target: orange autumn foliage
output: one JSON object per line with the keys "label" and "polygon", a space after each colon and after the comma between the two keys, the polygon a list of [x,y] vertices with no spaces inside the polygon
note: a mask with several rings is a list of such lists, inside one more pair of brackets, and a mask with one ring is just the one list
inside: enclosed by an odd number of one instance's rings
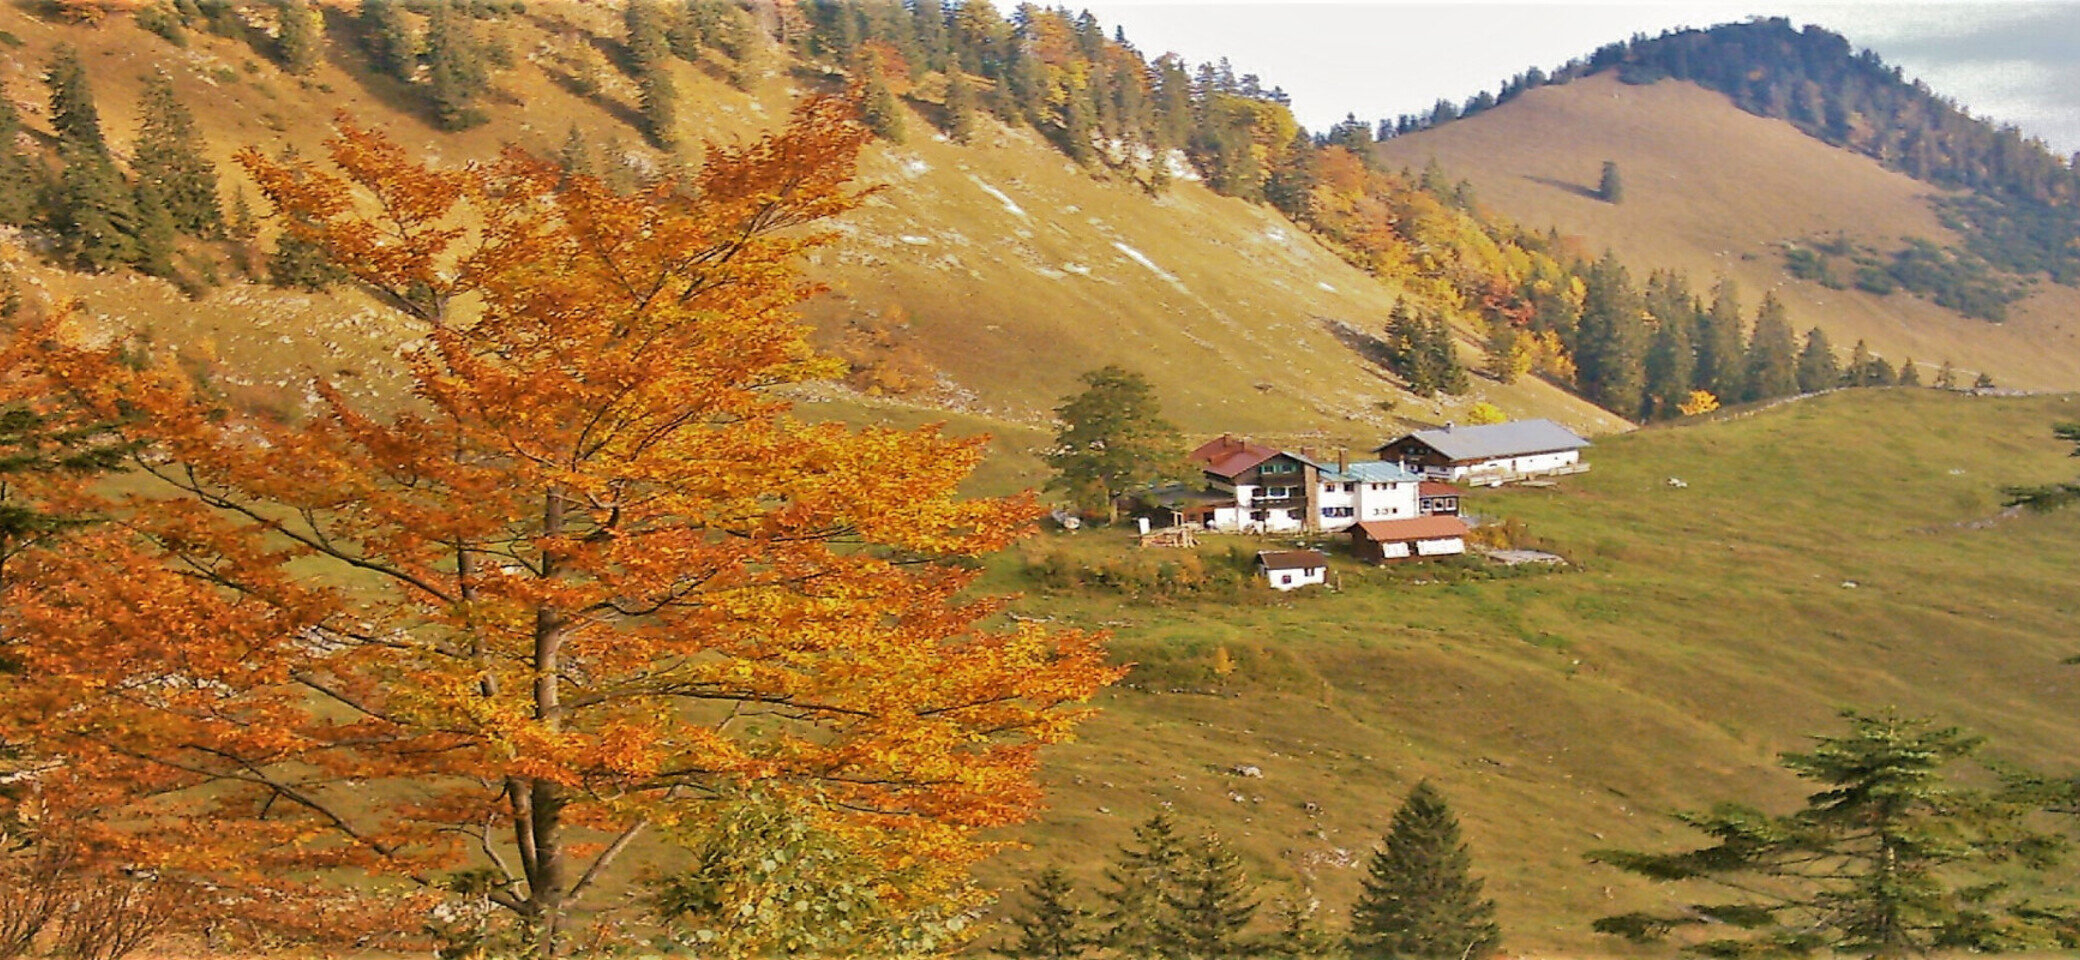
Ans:
{"label": "orange autumn foliage", "polygon": [[697,833],[712,799],[755,790],[816,813],[825,829],[929,870],[914,896],[958,897],[969,866],[992,849],[977,832],[1029,818],[1038,804],[1035,749],[1069,736],[1086,698],[1117,677],[1093,634],[987,623],[1001,603],[971,596],[972,557],[1010,544],[1039,512],[1032,498],[961,500],[954,491],[983,456],[982,439],[799,422],[773,388],[840,372],[809,349],[793,309],[814,290],[796,272],[801,252],[826,241],[813,225],[854,208],[868,192],[850,184],[863,133],[846,102],[813,99],[780,131],[740,147],[713,146],[694,181],[623,196],[515,150],[479,166],[436,168],[410,161],[395,142],[342,120],[326,164],[239,157],[285,221],[418,327],[405,354],[416,396],[404,413],[375,415],[318,377],[311,414],[293,426],[228,409],[175,364],[127,364],[112,351],[54,347],[39,360],[56,383],[96,415],[132,415],[151,489],[107,508],[111,521],[29,559],[36,588],[10,600],[5,628],[23,665],[25,693],[1,708],[0,736],[64,760],[64,778],[132,812],[101,827],[140,858],[208,876],[279,880],[318,868],[424,884],[463,866],[490,871],[491,898],[521,919],[538,953],[553,953],[573,908],[641,832]]}

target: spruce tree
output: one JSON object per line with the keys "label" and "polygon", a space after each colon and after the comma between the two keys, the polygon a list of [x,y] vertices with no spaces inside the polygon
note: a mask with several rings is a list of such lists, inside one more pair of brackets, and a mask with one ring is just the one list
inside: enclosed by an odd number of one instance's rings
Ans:
{"label": "spruce tree", "polygon": [[1587,271],[1581,320],[1578,324],[1574,354],[1580,391],[1585,397],[1624,418],[1639,418],[1645,395],[1644,359],[1649,337],[1642,319],[1644,303],[1614,252],[1609,251]]}
{"label": "spruce tree", "polygon": [[1382,960],[1419,957],[1425,960],[1476,960],[1493,952],[1501,938],[1493,901],[1482,897],[1483,880],[1470,874],[1471,859],[1457,820],[1441,794],[1426,781],[1417,785],[1394,815],[1381,847],[1371,856],[1358,903],[1353,907],[1350,946],[1353,957]]}
{"label": "spruce tree", "polygon": [[1623,200],[1622,184],[1618,167],[1615,161],[1607,160],[1603,162],[1598,191],[1598,197],[1607,203],[1618,204]]}
{"label": "spruce tree", "polygon": [[1075,896],[1074,886],[1059,867],[1048,867],[1026,885],[1025,894],[1029,904],[1026,912],[1012,919],[1020,934],[1011,951],[1012,956],[1034,960],[1066,960],[1081,956],[1094,942],[1088,927],[1091,912],[1072,902]]}
{"label": "spruce tree", "polygon": [[1171,929],[1167,940],[1175,955],[1201,960],[1247,956],[1251,951],[1242,934],[1260,904],[1252,898],[1256,889],[1241,861],[1218,835],[1210,832],[1188,846],[1179,883],[1168,895]]}
{"label": "spruce tree", "polygon": [[870,73],[864,83],[860,105],[860,121],[878,137],[893,143],[901,143],[905,136],[901,106],[889,86],[878,74]]}
{"label": "spruce tree", "polygon": [[1179,894],[1189,852],[1166,813],[1159,813],[1134,828],[1132,843],[1121,848],[1113,864],[1104,872],[1108,887],[1105,898],[1111,907],[1100,917],[1104,927],[1103,944],[1129,957],[1157,957],[1171,955],[1174,923],[1171,903]]}
{"label": "spruce tree", "polygon": [[1646,387],[1651,417],[1672,418],[1678,415],[1678,408],[1688,397],[1693,387],[1695,356],[1691,341],[1691,324],[1681,319],[1663,319],[1658,322],[1645,360]]}
{"label": "spruce tree", "polygon": [[1786,312],[1780,301],[1772,293],[1766,295],[1757,315],[1754,333],[1748,349],[1743,399],[1752,401],[1792,395],[1797,392],[1796,347]]}
{"label": "spruce tree", "polygon": [[29,224],[36,217],[39,199],[43,188],[41,171],[36,163],[20,151],[18,144],[21,127],[19,114],[11,98],[0,87],[0,224],[20,226]]}
{"label": "spruce tree", "polygon": [[1711,306],[1701,319],[1697,345],[1697,368],[1693,378],[1695,385],[1725,399],[1738,399],[1745,386],[1745,337],[1737,287],[1731,280],[1721,280],[1715,289]]}
{"label": "spruce tree", "polygon": [[1855,387],[1872,385],[1872,364],[1873,358],[1866,342],[1860,338],[1853,347],[1851,357],[1847,366],[1840,375],[1841,386]]}
{"label": "spruce tree", "polygon": [[432,6],[425,39],[428,74],[428,91],[438,123],[444,130],[460,130],[483,123],[487,119],[476,105],[477,99],[488,86],[489,78],[481,47],[467,16],[452,3],[437,3]]}
{"label": "spruce tree", "polygon": [[244,185],[240,184],[235,188],[229,220],[225,230],[226,236],[231,242],[234,262],[239,271],[247,277],[256,277],[256,268],[254,244],[258,235],[258,225],[247,198]]}
{"label": "spruce tree", "polygon": [[77,268],[100,271],[135,262],[138,256],[136,237],[138,226],[131,190],[115,166],[102,133],[85,72],[75,47],[60,47],[45,77],[51,91],[51,118],[58,135],[58,155],[64,166],[52,216],[66,251]]}
{"label": "spruce tree", "polygon": [[1900,387],[1918,387],[1922,385],[1916,362],[1910,356],[1903,361],[1900,368],[1897,382]]}
{"label": "spruce tree", "polygon": [[1708,847],[1670,853],[1595,850],[1588,858],[1662,882],[1686,881],[1714,884],[1732,894],[1728,903],[1689,903],[1675,914],[1640,912],[1600,918],[1594,929],[1640,941],[1659,940],[1677,929],[1696,928],[1715,938],[1687,946],[1693,955],[1716,958],[1822,954],[1884,958],[2029,949],[2055,941],[2069,921],[2067,912],[2028,901],[2013,882],[2021,871],[2048,867],[2059,846],[2057,838],[2038,832],[2026,820],[2030,805],[1950,782],[1952,765],[1971,757],[1981,739],[1889,711],[1873,715],[1844,713],[1851,729],[1846,735],[1819,737],[1810,752],[1781,754],[1782,765],[1815,787],[1802,809],[1776,816],[1735,802],[1678,818],[1712,839]]}
{"label": "spruce tree", "polygon": [[400,3],[396,0],[362,0],[359,15],[361,30],[366,50],[372,64],[378,71],[402,82],[412,82],[418,66],[418,41]]}
{"label": "spruce tree", "polygon": [[140,180],[136,188],[134,202],[137,218],[135,267],[144,273],[169,279],[175,276],[173,260],[177,243],[177,228],[162,187],[155,180]]}
{"label": "spruce tree", "polygon": [[275,0],[277,20],[276,53],[278,59],[291,74],[307,75],[314,70],[322,54],[323,24],[321,13],[307,0]]}
{"label": "spruce tree", "polygon": [[1465,394],[1471,389],[1470,378],[1464,365],[1459,358],[1454,336],[1448,321],[1442,314],[1434,315],[1426,330],[1426,349],[1430,357],[1428,365],[1434,371],[1437,388],[1445,393],[1457,396]]}
{"label": "spruce tree", "polygon": [[975,95],[972,83],[964,71],[957,68],[948,71],[944,105],[947,136],[955,143],[966,144],[972,139],[975,127]]}
{"label": "spruce tree", "polygon": [[663,11],[654,0],[632,0],[624,10],[627,49],[639,90],[644,132],[652,144],[662,149],[670,149],[676,144],[677,130],[676,112],[677,90],[669,68],[671,54]]}
{"label": "spruce tree", "polygon": [[574,122],[557,154],[559,164],[567,175],[591,177],[598,174],[598,164],[589,140]]}
{"label": "spruce tree", "polygon": [[149,80],[140,102],[140,132],[133,154],[133,167],[141,183],[150,181],[177,230],[196,237],[209,238],[221,237],[223,226],[216,169],[204,153],[205,146],[191,114],[180,101],[171,82],[163,73]]}
{"label": "spruce tree", "polygon": [[1957,390],[1957,376],[1956,371],[1951,361],[1945,359],[1940,366],[1933,382],[1935,388],[1945,390]]}
{"label": "spruce tree", "polygon": [[1815,326],[1808,332],[1803,350],[1799,356],[1796,376],[1799,393],[1810,393],[1831,389],[1841,384],[1843,374],[1833,353],[1831,344],[1823,331]]}

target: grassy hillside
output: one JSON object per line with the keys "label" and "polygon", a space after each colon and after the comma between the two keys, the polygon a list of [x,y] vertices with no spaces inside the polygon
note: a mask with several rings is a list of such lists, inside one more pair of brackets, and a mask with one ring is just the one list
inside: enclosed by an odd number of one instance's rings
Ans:
{"label": "grassy hillside", "polygon": [[[1908,357],[1933,365],[1948,357],[1961,369],[1990,371],[2003,385],[2059,390],[2080,385],[2080,328],[2071,319],[2080,304],[2080,291],[2044,282],[2000,324],[1965,318],[1902,293],[1883,298],[1792,279],[1783,270],[1783,244],[1837,233],[1888,251],[1909,235],[1952,244],[1957,239],[1938,223],[1927,199],[1937,189],[1807,136],[1788,123],[1744,113],[1722,95],[1676,80],[1634,87],[1603,73],[1562,86],[1542,87],[1478,116],[1386,141],[1376,148],[1387,163],[1420,169],[1434,158],[1452,175],[1472,181],[1482,204],[1519,223],[1580,236],[1592,249],[1613,248],[1636,269],[1676,266],[1704,288],[1721,275],[1740,282],[1751,310],[1764,290],[1775,289],[1787,304],[1796,330],[1820,325],[1838,346],[1867,338],[1875,352],[1896,363]],[[1593,196],[1604,160],[1618,163],[1624,184],[1624,202],[1610,205]]]}
{"label": "grassy hillside", "polygon": [[[1331,332],[1340,323],[1377,331],[1399,292],[1352,268],[1269,210],[1182,182],[1161,198],[1075,167],[1034,134],[985,121],[972,147],[936,136],[923,107],[911,105],[906,143],[877,145],[863,165],[865,180],[888,186],[868,210],[837,226],[844,238],[812,264],[812,274],[832,288],[809,311],[836,342],[846,320],[899,308],[909,317],[915,351],[939,378],[911,401],[1029,423],[1042,420],[1082,371],[1115,361],[1147,373],[1176,421],[1195,433],[1229,430],[1374,444],[1398,423],[1380,404],[1413,419],[1442,422],[1483,398],[1516,416],[1546,415],[1601,433],[1624,423],[1542,382],[1478,383],[1474,394],[1441,402],[1416,402]],[[164,69],[198,118],[230,195],[242,179],[230,157],[242,145],[319,154],[335,109],[380,126],[426,156],[454,163],[487,156],[505,143],[552,152],[574,126],[602,150],[631,153],[652,163],[698,162],[698,147],[675,159],[653,155],[635,129],[635,84],[610,68],[600,93],[580,97],[559,79],[566,54],[582,46],[616,51],[620,27],[614,10],[548,2],[484,28],[515,51],[515,67],[495,74],[486,124],[457,134],[438,131],[417,93],[368,69],[346,9],[328,11],[329,53],[309,78],[289,77],[245,42],[193,32],[180,49],[118,17],[95,29],[39,19],[26,4],[0,6],[0,27],[13,37],[0,78],[32,129],[47,132],[40,70],[58,44],[82,49],[110,140],[121,155],[134,137],[136,100],[145,77]],[[364,377],[371,397],[387,392],[387,358],[404,332],[350,293],[310,297],[237,284],[191,304],[161,281],[30,270],[30,282],[54,294],[83,296],[91,310],[129,328],[148,328],[164,342],[207,348],[247,369],[256,381],[282,380],[301,367]],[[776,51],[768,71],[747,94],[694,65],[675,63],[684,139],[726,141],[756,134],[784,117],[790,97],[837,82],[781,61]]]}
{"label": "grassy hillside", "polygon": [[[1584,850],[1607,846],[1668,847],[1691,840],[1664,815],[1730,798],[1789,805],[1803,792],[1772,760],[1810,733],[1835,732],[1837,708],[1897,706],[1983,732],[1997,757],[2067,770],[2080,719],[2080,673],[2057,665],[2072,649],[2080,514],[1999,518],[1999,487],[2070,476],[2075,464],[2049,436],[2050,422],[2074,416],[2073,397],[2007,400],[1894,390],[1840,392],[1711,423],[1635,432],[1592,447],[1593,471],[1550,490],[1478,491],[1467,496],[1469,512],[1524,520],[1531,535],[1576,562],[1576,569],[1499,578],[1441,567],[1373,571],[1342,565],[1343,593],[1172,604],[1099,591],[1051,594],[1008,570],[1002,582],[1028,585],[1027,612],[1115,628],[1119,654],[1144,665],[1075,744],[1049,757],[1054,807],[1003,872],[1056,862],[1094,883],[1098,857],[1164,803],[1189,823],[1214,823],[1287,891],[1310,883],[1339,925],[1355,892],[1361,863],[1403,792],[1423,777],[1438,783],[1461,812],[1476,859],[1501,907],[1510,952],[1618,950],[1586,929],[1591,917],[1669,900],[1671,894],[1581,860]],[[1027,555],[1099,556],[1133,549],[1088,532],[1028,546]],[[1210,671],[1222,647],[1238,666],[1223,683]],[[1217,539],[1203,551],[1216,558],[1242,542]],[[1242,764],[1261,767],[1261,780],[1229,773]]]}

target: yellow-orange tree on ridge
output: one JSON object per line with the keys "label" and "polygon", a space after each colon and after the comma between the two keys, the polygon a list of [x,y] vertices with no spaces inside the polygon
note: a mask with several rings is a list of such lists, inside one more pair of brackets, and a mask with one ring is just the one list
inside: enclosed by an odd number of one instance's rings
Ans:
{"label": "yellow-orange tree on ridge", "polygon": [[983,624],[997,605],[963,595],[974,574],[953,560],[1003,547],[1035,517],[1030,499],[960,500],[954,490],[981,456],[980,440],[797,422],[770,389],[834,372],[807,348],[792,308],[810,291],[795,271],[798,254],[823,240],[809,226],[854,207],[866,193],[848,185],[864,136],[844,101],[808,100],[780,132],[736,148],[715,147],[691,185],[623,196],[515,151],[485,165],[440,169],[411,162],[395,143],[343,120],[327,165],[240,157],[293,231],[325,247],[360,283],[418,322],[424,338],[407,355],[417,400],[405,414],[373,416],[317,381],[318,411],[292,426],[227,410],[172,366],[124,366],[113,353],[58,349],[44,362],[97,415],[130,415],[148,448],[137,462],[161,487],[112,510],[116,520],[36,559],[8,625],[27,680],[6,734],[66,760],[69,779],[151,791],[116,826],[169,831],[156,859],[175,867],[283,877],[316,866],[431,881],[464,864],[489,869],[491,898],[522,919],[535,952],[552,953],[573,907],[639,833],[686,830],[744,789],[815,812],[824,828],[926,869],[925,895],[950,895],[986,847],[975,831],[1024,819],[1036,808],[1035,746],[1068,736],[1082,701],[1117,676],[1092,635]]}

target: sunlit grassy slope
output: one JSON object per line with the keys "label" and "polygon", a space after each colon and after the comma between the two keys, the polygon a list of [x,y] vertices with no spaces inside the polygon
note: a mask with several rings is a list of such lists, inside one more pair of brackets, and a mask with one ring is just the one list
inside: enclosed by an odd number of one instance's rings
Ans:
{"label": "sunlit grassy slope", "polygon": [[[1765,289],[1785,299],[1798,332],[1820,325],[1842,350],[1861,337],[1895,365],[1908,357],[1932,365],[1949,358],[1961,369],[1989,371],[2004,385],[2067,390],[2080,385],[2080,291],[2043,281],[2004,325],[1964,318],[1902,293],[1883,298],[1792,279],[1782,269],[1782,243],[1841,234],[1889,252],[1907,235],[1956,243],[1933,215],[1927,199],[1937,189],[1800,133],[1788,123],[1739,111],[1725,96],[1678,80],[1631,87],[1605,74],[1561,86],[1539,88],[1490,112],[1380,144],[1379,153],[1389,164],[1421,169],[1433,158],[1452,176],[1469,179],[1484,207],[1525,225],[1580,236],[1592,251],[1613,247],[1638,274],[1663,265],[1684,270],[1702,294],[1722,275],[1740,282],[1750,316]],[[1624,200],[1610,205],[1593,196],[1605,159],[1619,164]]]}
{"label": "sunlit grassy slope", "polygon": [[[863,181],[885,186],[866,208],[836,225],[841,240],[815,257],[810,273],[831,287],[807,312],[829,331],[851,317],[900,307],[911,319],[918,351],[942,381],[914,400],[1026,423],[1040,422],[1085,370],[1116,362],[1148,374],[1171,416],[1189,430],[1375,444],[1405,417],[1441,423],[1483,398],[1518,416],[1545,415],[1600,433],[1625,424],[1544,383],[1477,383],[1473,396],[1417,402],[1330,333],[1334,323],[1378,330],[1399,291],[1363,275],[1269,210],[1185,182],[1161,197],[1073,166],[1034,134],[984,121],[973,145],[954,145],[935,134],[925,104],[907,115],[907,142],[874,146],[862,163]],[[581,98],[556,81],[558,57],[583,43],[614,53],[620,28],[615,12],[590,5],[545,3],[485,29],[515,49],[516,66],[496,74],[485,126],[453,134],[432,127],[418,94],[366,69],[345,9],[329,10],[330,55],[307,80],[288,76],[242,42],[195,33],[181,50],[117,18],[96,29],[45,22],[18,4],[0,5],[0,26],[23,43],[8,49],[0,79],[33,128],[45,129],[41,68],[59,42],[82,49],[110,139],[122,153],[134,137],[136,99],[146,76],[165,69],[197,115],[230,194],[242,180],[230,156],[242,145],[319,155],[335,110],[381,127],[424,156],[448,162],[484,158],[506,143],[551,152],[575,126],[601,151],[644,151],[634,127],[634,83],[609,69],[602,93]],[[355,296],[284,294],[265,287],[233,286],[192,304],[157,280],[70,275],[39,269],[32,280],[52,293],[83,296],[91,311],[174,344],[206,347],[264,381],[307,370],[347,377],[372,398],[395,392],[393,347],[413,335]],[[790,98],[837,82],[776,58],[768,75],[746,94],[701,68],[677,63],[684,139],[728,143],[771,128],[784,118]]]}
{"label": "sunlit grassy slope", "polygon": [[[1593,471],[1550,490],[1479,491],[1468,496],[1469,511],[1519,519],[1577,569],[1488,580],[1405,567],[1388,574],[1341,566],[1344,591],[1263,602],[1159,604],[1108,594],[1028,595],[1027,612],[1116,630],[1119,655],[1143,663],[1132,688],[1108,695],[1081,743],[1053,751],[1046,765],[1054,806],[1041,824],[1018,835],[1036,847],[1005,860],[1002,876],[1052,862],[1094,882],[1099,861],[1136,823],[1166,805],[1187,823],[1215,825],[1288,891],[1310,883],[1339,925],[1355,893],[1361,863],[1402,794],[1420,778],[1435,780],[1461,812],[1480,869],[1489,875],[1514,952],[1617,950],[1587,930],[1589,919],[1673,896],[1582,860],[1583,851],[1606,846],[1665,847],[1692,840],[1664,815],[1733,798],[1781,806],[1802,794],[1772,760],[1807,734],[1836,731],[1836,709],[1897,707],[1986,733],[1996,757],[2069,770],[2080,729],[2080,668],[2058,665],[2079,648],[2080,514],[1996,518],[2001,486],[2073,476],[2077,464],[2048,436],[2051,422],[2080,414],[2071,397],[2000,400],[1896,389],[1837,393],[1719,422],[1630,433],[1592,447]],[[1083,533],[1028,548],[1090,555],[1133,550],[1114,535]],[[1210,672],[1223,646],[1239,666],[1223,685]],[[1238,764],[1261,767],[1261,780],[1231,775]]]}

